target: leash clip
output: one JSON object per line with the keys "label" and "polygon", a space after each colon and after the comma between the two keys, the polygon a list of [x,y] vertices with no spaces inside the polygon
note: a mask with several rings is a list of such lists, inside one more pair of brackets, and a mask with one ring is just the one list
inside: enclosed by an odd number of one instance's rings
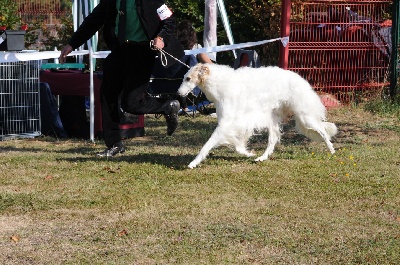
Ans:
{"label": "leash clip", "polygon": [[157,50],[159,49],[155,48],[154,44],[154,40],[151,40],[150,43],[150,48],[153,50]]}

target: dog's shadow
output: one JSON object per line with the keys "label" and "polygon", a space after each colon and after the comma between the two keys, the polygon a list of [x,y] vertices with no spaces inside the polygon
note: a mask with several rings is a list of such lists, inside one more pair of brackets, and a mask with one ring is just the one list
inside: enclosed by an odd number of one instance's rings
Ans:
{"label": "dog's shadow", "polygon": [[82,163],[90,161],[95,161],[116,164],[123,162],[129,163],[144,164],[158,165],[162,165],[169,168],[173,168],[179,170],[187,169],[187,166],[190,162],[196,155],[180,155],[174,156],[166,154],[145,153],[131,155],[127,153],[110,158],[97,157],[95,153],[91,153],[86,156],[70,158],[58,158],[55,160],[60,161],[78,162]]}

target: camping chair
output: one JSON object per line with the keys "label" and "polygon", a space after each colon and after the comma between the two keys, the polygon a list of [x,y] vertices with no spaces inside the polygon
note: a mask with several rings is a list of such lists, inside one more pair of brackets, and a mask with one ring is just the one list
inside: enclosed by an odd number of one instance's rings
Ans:
{"label": "camping chair", "polygon": [[261,66],[260,59],[256,51],[252,50],[246,50],[241,49],[237,50],[237,57],[234,62],[234,69],[237,69],[244,66],[249,67],[257,68]]}

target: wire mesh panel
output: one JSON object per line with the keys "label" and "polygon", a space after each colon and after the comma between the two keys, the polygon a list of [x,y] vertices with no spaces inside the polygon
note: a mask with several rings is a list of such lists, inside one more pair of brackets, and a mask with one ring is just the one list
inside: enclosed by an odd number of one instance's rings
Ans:
{"label": "wire mesh panel", "polygon": [[309,81],[317,91],[333,94],[341,101],[348,102],[355,100],[358,96],[366,97],[379,94],[388,86],[391,45],[391,21],[384,19],[390,15],[390,7],[391,1],[384,0],[366,1],[355,0],[351,1],[334,0],[332,1],[306,1],[296,2],[292,4],[290,24],[291,32],[289,47],[289,57],[288,68],[297,72]]}
{"label": "wire mesh panel", "polygon": [[40,106],[39,83],[39,73],[40,61],[30,61],[24,62],[0,63],[0,140],[4,140],[12,138],[19,138],[32,137],[40,135]]}

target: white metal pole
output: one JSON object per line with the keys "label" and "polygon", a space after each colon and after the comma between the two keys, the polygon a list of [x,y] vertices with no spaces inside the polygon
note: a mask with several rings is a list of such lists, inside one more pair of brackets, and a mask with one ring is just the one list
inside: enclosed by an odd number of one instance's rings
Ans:
{"label": "white metal pole", "polygon": [[93,66],[93,52],[92,47],[89,51],[89,57],[90,77],[90,140],[94,142],[94,110],[95,106],[94,99],[94,82],[93,77],[94,73]]}

